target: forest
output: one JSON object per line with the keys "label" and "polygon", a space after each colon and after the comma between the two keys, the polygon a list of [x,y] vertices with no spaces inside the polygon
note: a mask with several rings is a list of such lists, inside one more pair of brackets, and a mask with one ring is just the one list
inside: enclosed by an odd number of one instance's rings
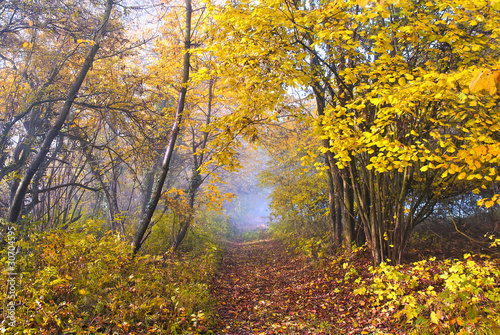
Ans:
{"label": "forest", "polygon": [[147,0],[0,0],[0,256],[2,264],[0,334],[500,334],[500,0]]}

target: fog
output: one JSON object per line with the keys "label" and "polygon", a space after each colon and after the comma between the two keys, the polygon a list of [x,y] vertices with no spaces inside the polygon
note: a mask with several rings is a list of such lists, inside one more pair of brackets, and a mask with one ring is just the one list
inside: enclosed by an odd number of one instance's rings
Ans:
{"label": "fog", "polygon": [[257,176],[266,166],[266,157],[261,153],[254,151],[241,154],[241,162],[243,167],[240,171],[229,174],[224,180],[227,183],[220,188],[225,192],[232,192],[236,197],[230,202],[224,202],[225,213],[233,224],[242,232],[258,228],[267,228],[269,212],[268,210],[270,189],[260,189]]}
{"label": "fog", "polygon": [[255,191],[251,192],[244,191],[240,192],[233,192],[236,197],[232,202],[228,202],[225,204],[226,214],[234,225],[241,231],[246,231],[258,228],[266,228],[269,214],[268,209],[268,203],[269,201],[267,197],[269,193],[268,191],[256,189]]}

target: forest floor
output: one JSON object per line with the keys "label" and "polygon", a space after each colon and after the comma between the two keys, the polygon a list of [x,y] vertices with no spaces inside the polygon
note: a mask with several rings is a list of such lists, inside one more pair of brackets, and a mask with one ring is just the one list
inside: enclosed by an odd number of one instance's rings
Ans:
{"label": "forest floor", "polygon": [[[263,240],[251,243],[235,243],[229,245],[219,274],[215,281],[213,293],[218,302],[219,329],[217,333],[238,335],[261,334],[372,334],[374,328],[380,327],[385,329],[386,325],[378,318],[371,318],[368,325],[363,323],[367,312],[363,307],[363,300],[353,294],[353,285],[341,285],[331,279],[340,275],[338,266],[330,267],[327,263],[320,260],[315,261],[287,249],[279,240]],[[365,262],[369,260],[362,257],[357,262]]]}
{"label": "forest floor", "polygon": [[[279,240],[266,239],[258,241],[243,243],[229,243],[218,275],[212,288],[212,292],[217,301],[218,315],[217,334],[247,335],[254,334],[405,334],[405,325],[392,324],[389,313],[382,309],[369,307],[370,303],[362,296],[353,293],[357,286],[354,280],[346,280],[347,270],[338,262],[332,262],[325,259],[313,259],[289,249]],[[417,234],[408,245],[405,262],[409,263],[433,255],[439,259],[452,258],[462,258],[464,252],[482,252],[481,247],[457,232],[447,229],[447,235],[427,229]],[[360,277],[366,278],[372,275],[368,269],[372,263],[366,249],[350,257],[349,261],[358,271]]]}

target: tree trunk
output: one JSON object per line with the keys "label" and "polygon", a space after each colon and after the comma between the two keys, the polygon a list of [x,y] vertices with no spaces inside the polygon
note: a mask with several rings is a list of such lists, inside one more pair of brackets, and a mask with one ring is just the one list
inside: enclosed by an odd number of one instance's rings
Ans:
{"label": "tree trunk", "polygon": [[158,203],[161,197],[162,191],[170,166],[170,164],[175,146],[177,137],[180,131],[180,125],[184,111],[185,99],[187,91],[187,86],[189,78],[190,64],[190,55],[189,50],[191,46],[191,21],[192,11],[191,0],[186,0],[185,7],[186,22],[184,44],[183,76],[174,123],[173,124],[169,141],[163,161],[160,175],[156,183],[152,197],[148,203],[146,211],[139,224],[133,243],[133,255],[137,254],[141,247],[143,242],[143,238],[149,226]]}
{"label": "tree trunk", "polygon": [[328,219],[332,235],[334,247],[339,247],[341,244],[341,227],[340,222],[341,218],[340,213],[340,206],[338,206],[338,198],[335,191],[334,178],[332,173],[332,169],[330,165],[326,156],[325,157],[325,163],[328,168],[327,172],[327,176],[329,195],[329,208]]}
{"label": "tree trunk", "polygon": [[[188,217],[180,223],[180,227],[179,231],[173,240],[172,247],[172,251],[176,251],[186,236],[188,229],[193,219],[194,203],[196,194],[203,181],[202,177],[200,173],[200,169],[204,161],[204,150],[208,141],[208,132],[204,132],[201,144],[201,153],[197,155],[197,149],[194,144],[195,140],[195,136],[193,134],[193,171],[188,192],[189,198],[189,206],[190,212]],[[211,121],[213,95],[214,81],[210,79],[209,86],[208,107],[205,124],[207,127]]]}
{"label": "tree trunk", "polygon": [[13,201],[10,206],[7,220],[12,223],[17,222],[26,193],[33,177],[45,159],[49,151],[53,141],[59,133],[68,116],[74,101],[86,76],[92,65],[96,54],[99,49],[101,40],[104,36],[107,30],[107,26],[113,6],[113,0],[107,0],[106,8],[103,18],[101,27],[94,38],[94,42],[78,74],[69,91],[66,99],[59,115],[54,123],[48,132],[46,137],[41,146],[39,151],[27,169],[15,194]]}
{"label": "tree trunk", "polygon": [[193,219],[194,204],[197,191],[202,183],[202,179],[199,171],[199,167],[195,167],[193,170],[193,175],[192,175],[189,189],[188,193],[189,205],[190,212],[186,214],[180,222],[179,230],[173,242],[172,247],[172,251],[176,251],[184,239],[187,233],[189,226]]}
{"label": "tree trunk", "polygon": [[[342,203],[338,195],[343,194],[343,187],[335,161],[333,154],[329,151],[330,145],[329,140],[323,140],[323,147],[328,151],[324,154],[325,160],[325,164],[328,169],[327,173],[328,179],[329,203],[329,214],[328,219],[331,227],[333,239],[335,246],[340,246],[342,242],[342,213],[344,212]],[[319,78],[311,85],[315,95],[316,105],[318,118],[322,119],[325,115],[326,100],[324,87],[321,87]],[[317,57],[313,57],[310,65],[318,74],[319,61]]]}
{"label": "tree trunk", "polygon": [[[116,231],[116,217],[119,212],[118,204],[116,200],[116,194],[111,193],[109,184],[106,182],[104,174],[102,170],[99,166],[97,157],[92,152],[93,148],[87,138],[81,133],[79,128],[75,128],[74,130],[76,137],[80,142],[83,154],[86,158],[88,164],[92,173],[99,183],[101,188],[104,193],[107,206],[108,210],[109,220],[110,229],[114,232]],[[122,229],[122,235],[124,232]]]}
{"label": "tree trunk", "polygon": [[342,178],[343,180],[343,210],[342,214],[343,222],[343,227],[344,245],[348,252],[352,252],[352,244],[354,241],[354,230],[355,226],[354,207],[354,197],[351,183],[351,179],[344,169]]}
{"label": "tree trunk", "polygon": [[143,194],[142,197],[141,218],[145,215],[147,210],[147,206],[153,192],[154,183],[155,179],[155,167],[157,167],[157,164],[155,164],[152,169],[149,170],[146,174],[144,178],[144,182],[145,186],[143,190],[142,189]]}

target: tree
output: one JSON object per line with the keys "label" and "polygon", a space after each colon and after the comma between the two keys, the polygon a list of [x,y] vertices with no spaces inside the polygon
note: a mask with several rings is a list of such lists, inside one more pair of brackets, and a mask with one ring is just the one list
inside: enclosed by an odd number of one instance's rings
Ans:
{"label": "tree", "polygon": [[364,2],[361,7],[356,1],[315,3],[268,1],[257,3],[242,1],[235,5],[212,6],[220,29],[220,38],[209,48],[222,65],[216,70],[222,81],[237,91],[240,108],[232,119],[254,118],[265,111],[277,113],[280,109],[284,90],[290,87],[307,88],[318,104],[314,125],[316,136],[324,142],[318,150],[326,155],[334,186],[333,190],[342,203],[343,237],[347,246],[352,242],[352,228],[358,225],[363,229],[376,264],[388,259],[399,263],[406,241],[413,228],[428,216],[437,201],[497,180],[498,148],[497,130],[489,125],[497,124],[496,96],[481,96],[470,93],[467,87],[479,65],[496,69],[498,57],[498,32],[499,11],[485,1],[458,1],[453,3],[393,1],[384,5]]}
{"label": "tree", "polygon": [[[197,128],[208,127],[211,121],[213,104],[214,86],[214,81],[209,80],[208,87],[208,99],[206,111],[204,114],[204,120],[202,119],[203,124],[200,125],[194,118],[191,118],[189,127],[191,140],[190,146],[191,150],[192,164],[191,174],[187,191],[188,211],[184,214],[177,232],[173,239],[171,247],[173,251],[176,251],[184,239],[188,229],[193,219],[193,214],[195,203],[195,198],[197,193],[205,178],[202,176],[201,167],[205,162],[206,154],[205,150],[209,139],[209,132],[206,130],[198,134]],[[203,107],[199,106],[203,114],[204,110],[205,111]],[[202,136],[198,138],[197,134]],[[190,116],[193,117],[193,112]]]}
{"label": "tree", "polygon": [[[318,144],[316,139],[304,124],[297,124],[293,120],[283,121],[279,127],[269,127],[267,134],[263,136],[261,144],[266,150],[268,158],[267,166],[259,175],[260,185],[272,189],[270,196],[270,208],[272,220],[278,231],[297,237],[306,237],[306,238],[323,236],[329,231],[333,234],[335,227],[331,226],[326,214],[329,210],[329,199],[326,170],[321,171],[304,167],[305,163],[320,166],[324,164],[320,158],[313,161],[306,151],[315,150]],[[305,149],[298,150],[301,146]]]}
{"label": "tree", "polygon": [[[21,212],[28,220],[39,221],[41,227],[55,227],[67,218],[73,220],[87,213],[91,215],[107,213],[108,223],[112,229],[124,232],[124,213],[133,213],[136,204],[133,196],[141,182],[141,163],[147,160],[155,134],[153,126],[158,118],[151,109],[153,99],[143,84],[146,78],[144,69],[135,61],[142,56],[138,48],[149,40],[137,34],[125,34],[126,24],[123,19],[132,12],[124,5],[113,9],[105,36],[99,44],[99,49],[72,105],[69,114],[27,190]],[[2,207],[8,207],[28,166],[32,161],[36,149],[40,147],[56,117],[56,113],[62,106],[73,79],[85,57],[87,48],[93,45],[93,39],[102,22],[94,3],[84,1],[61,3],[34,2],[11,4],[15,14],[23,29],[9,30],[2,56],[5,61],[2,76],[10,85],[3,86],[2,100],[5,104],[1,141],[3,151],[0,160],[0,179],[2,191],[10,189],[11,198],[8,191],[2,193]],[[105,203],[99,201],[102,193]]]}
{"label": "tree", "polygon": [[[189,82],[184,82],[179,79],[179,64],[183,64],[186,54],[186,49],[180,47],[179,41],[185,38],[185,27],[178,27],[179,15],[178,8],[172,7],[164,18],[160,38],[155,43],[156,60],[148,68],[150,75],[148,85],[155,88],[155,93],[162,103],[158,105],[164,114],[158,132],[163,134],[166,127],[176,122],[175,111],[171,97],[182,93],[183,88],[187,86],[182,117],[179,123],[179,132],[172,155],[176,158],[175,164],[170,163],[170,168],[176,168],[179,173],[175,178],[170,172],[170,183],[162,188],[161,198],[166,201],[162,213],[158,218],[165,213],[173,213],[172,231],[170,251],[175,251],[180,246],[193,222],[197,207],[204,206],[209,209],[220,210],[221,204],[229,195],[220,193],[215,183],[220,180],[219,172],[227,166],[214,163],[213,156],[219,153],[212,145],[213,140],[218,137],[218,131],[212,127],[213,121],[226,112],[226,107],[219,97],[219,90],[217,80],[206,75],[207,69],[211,67],[212,60],[203,53],[196,53],[190,48]],[[206,15],[204,6],[193,10],[191,21],[198,23],[191,28],[191,45],[199,47],[210,41],[207,28],[212,23]],[[143,225],[141,229],[145,229],[141,243],[143,243],[151,230],[152,224]],[[211,182],[208,186],[201,187],[207,181]]]}
{"label": "tree", "polygon": [[59,133],[70,112],[71,108],[81,86],[88,72],[91,67],[98,50],[101,42],[107,31],[107,27],[113,5],[113,1],[109,0],[106,4],[105,12],[100,26],[90,44],[92,45],[73,83],[70,88],[59,113],[55,121],[50,128],[37,154],[31,162],[23,176],[17,189],[9,209],[8,218],[8,222],[16,222],[19,216],[26,192],[33,177],[45,159],[53,141]]}
{"label": "tree", "polygon": [[189,50],[191,47],[191,23],[192,11],[191,0],[186,0],[185,7],[184,49],[183,68],[181,86],[175,115],[169,140],[165,153],[161,168],[161,172],[156,182],[152,196],[148,204],[143,217],[142,217],[133,242],[133,251],[134,255],[138,252],[143,242],[143,238],[154,214],[157,204],[161,197],[164,183],[168,173],[177,138],[180,131],[180,125],[183,115],[190,69],[190,55]]}

